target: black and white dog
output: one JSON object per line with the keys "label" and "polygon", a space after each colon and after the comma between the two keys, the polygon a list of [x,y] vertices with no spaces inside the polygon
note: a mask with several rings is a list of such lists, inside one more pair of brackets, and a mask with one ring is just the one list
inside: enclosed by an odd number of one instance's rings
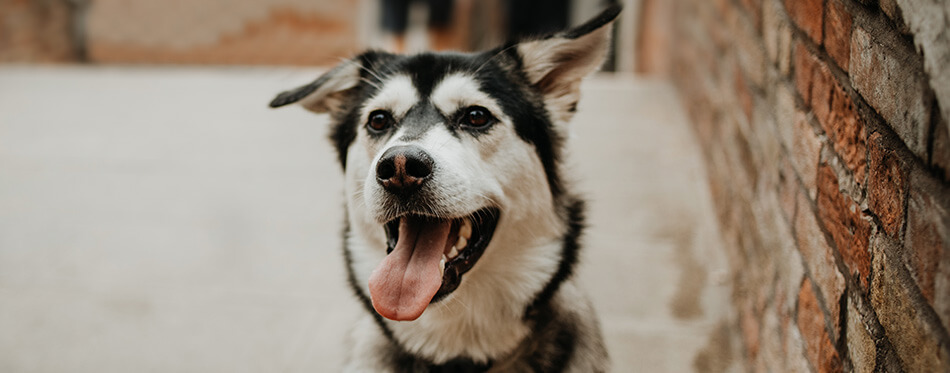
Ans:
{"label": "black and white dog", "polygon": [[613,6],[582,26],[539,39],[511,43],[477,54],[431,53],[405,56],[371,50],[344,62],[309,84],[280,94],[269,104],[274,108],[297,102],[311,111],[333,115],[332,139],[345,173],[346,222],[344,252],[350,285],[369,312],[354,329],[346,371],[481,371],[594,372],[607,370],[608,360],[597,319],[585,295],[572,280],[583,222],[583,202],[573,194],[562,174],[562,147],[569,123],[577,107],[581,80],[599,68],[608,53],[611,25],[621,9]]}

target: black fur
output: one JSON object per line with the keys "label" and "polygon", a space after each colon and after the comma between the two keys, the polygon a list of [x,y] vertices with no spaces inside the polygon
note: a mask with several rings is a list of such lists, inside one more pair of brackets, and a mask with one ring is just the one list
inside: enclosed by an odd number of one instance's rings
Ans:
{"label": "black fur", "polygon": [[389,340],[394,344],[399,345],[394,337],[392,332],[386,325],[382,317],[375,310],[370,299],[362,290],[355,276],[355,273],[352,269],[352,258],[347,247],[346,240],[350,231],[348,215],[344,214],[343,228],[342,233],[343,240],[342,248],[344,260],[347,270],[347,283],[366,311],[373,315],[376,323],[380,328],[385,336]]}
{"label": "black fur", "polygon": [[581,25],[574,28],[564,33],[564,37],[571,39],[575,39],[579,37],[587,34],[603,26],[617,18],[622,9],[622,5],[613,5],[600,13],[599,15]]}
{"label": "black fur", "polygon": [[563,241],[561,260],[557,270],[551,280],[538,294],[525,311],[525,318],[529,320],[536,320],[543,317],[551,299],[560,287],[561,284],[572,276],[574,267],[578,260],[578,255],[580,248],[580,239],[584,226],[584,201],[575,198],[567,207],[567,214],[568,230],[562,239]]}

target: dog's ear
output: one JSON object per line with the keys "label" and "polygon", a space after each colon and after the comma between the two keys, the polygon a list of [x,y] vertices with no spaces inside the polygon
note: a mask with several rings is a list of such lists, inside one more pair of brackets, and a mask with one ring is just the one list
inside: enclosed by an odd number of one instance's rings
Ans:
{"label": "dog's ear", "polygon": [[299,103],[307,109],[316,113],[332,112],[340,108],[360,83],[360,61],[355,59],[345,61],[331,70],[327,72],[309,84],[290,90],[281,93],[270,102],[269,106],[273,108],[279,107],[294,103]]}
{"label": "dog's ear", "polygon": [[542,94],[548,109],[557,121],[566,122],[572,116],[579,98],[579,88],[582,79],[600,68],[609,52],[612,23],[621,11],[621,6],[612,6],[581,26],[537,40],[520,42],[516,47],[522,62],[522,68],[530,83],[534,85]]}

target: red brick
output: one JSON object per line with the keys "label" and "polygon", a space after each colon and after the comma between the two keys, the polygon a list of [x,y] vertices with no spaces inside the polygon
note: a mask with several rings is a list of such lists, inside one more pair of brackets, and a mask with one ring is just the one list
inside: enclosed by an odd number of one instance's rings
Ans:
{"label": "red brick", "polygon": [[835,79],[827,65],[818,59],[813,55],[810,56],[813,65],[812,70],[810,99],[807,101],[812,110],[823,127],[830,127],[831,116],[833,113],[833,100],[836,90],[840,89],[838,81]]}
{"label": "red brick", "polygon": [[851,41],[852,16],[839,1],[832,0],[828,0],[824,28],[824,44],[828,53],[836,63],[836,64],[847,72],[849,68]]}
{"label": "red brick", "polygon": [[752,302],[743,302],[741,317],[741,326],[743,339],[750,362],[754,362],[755,361],[759,351],[759,345],[760,325],[757,319],[758,314],[755,311],[752,306]]}
{"label": "red brick", "polygon": [[[805,193],[798,193],[797,209],[794,227],[796,241],[811,277],[820,291],[820,292],[831,315],[837,315],[840,310],[839,301],[845,289],[845,283],[843,275],[838,271],[833,252],[820,227],[811,206],[811,201]],[[838,318],[832,319],[835,332],[839,331]]]}
{"label": "red brick", "polygon": [[830,233],[841,256],[852,275],[857,276],[864,289],[868,289],[871,261],[869,250],[870,224],[858,205],[848,197],[839,192],[839,184],[833,170],[828,165],[824,165],[819,168],[817,181],[818,187],[818,195],[817,202],[819,216],[824,226]]}
{"label": "red brick", "polygon": [[880,134],[875,132],[871,135],[869,143],[869,169],[868,192],[869,206],[872,212],[879,217],[885,231],[892,237],[896,237],[903,221],[904,211],[905,192],[907,185],[907,175],[898,156],[890,145],[885,143]]}
{"label": "red brick", "polygon": [[811,90],[808,101],[816,117],[831,141],[837,154],[841,156],[849,170],[853,173],[855,181],[861,184],[865,184],[866,162],[866,139],[864,122],[856,111],[854,103],[827,66],[806,50],[807,55],[801,58],[804,64],[810,67],[812,75],[808,81]]}
{"label": "red brick", "polygon": [[823,313],[810,281],[806,279],[802,284],[799,294],[797,323],[806,345],[806,355],[818,372],[839,372],[843,371],[840,358],[828,333]]}
{"label": "red brick", "polygon": [[811,100],[812,85],[817,61],[814,57],[801,42],[796,42],[794,46],[794,77],[796,88],[805,103],[809,103]]}
{"label": "red brick", "polygon": [[823,30],[824,0],[784,0],[785,6],[791,19],[817,44],[822,43]]}

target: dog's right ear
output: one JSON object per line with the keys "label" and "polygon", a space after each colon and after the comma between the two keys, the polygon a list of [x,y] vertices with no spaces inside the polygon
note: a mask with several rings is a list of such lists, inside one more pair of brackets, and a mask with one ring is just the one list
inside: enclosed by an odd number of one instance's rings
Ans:
{"label": "dog's right ear", "polygon": [[323,113],[332,112],[340,109],[349,96],[355,93],[355,89],[359,84],[361,78],[360,71],[360,60],[352,59],[344,62],[327,72],[311,83],[279,94],[270,102],[269,106],[275,108],[298,102],[307,109],[316,113]]}
{"label": "dog's right ear", "polygon": [[613,21],[618,17],[622,7],[616,5],[607,9],[581,26],[536,40],[521,41],[515,46],[522,63],[522,70],[530,83],[543,95],[546,106],[556,121],[566,123],[572,116],[580,94],[580,85],[583,78],[597,70],[604,63],[610,48],[610,39]]}

